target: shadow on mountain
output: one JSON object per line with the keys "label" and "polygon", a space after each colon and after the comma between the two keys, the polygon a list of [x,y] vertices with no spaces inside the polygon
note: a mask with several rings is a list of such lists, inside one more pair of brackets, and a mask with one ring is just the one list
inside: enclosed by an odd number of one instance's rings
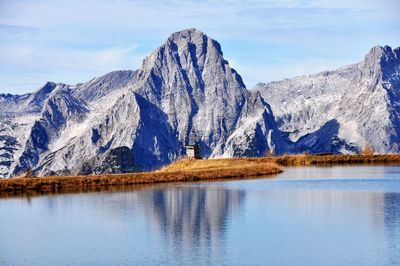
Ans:
{"label": "shadow on mountain", "polygon": [[84,162],[79,171],[79,175],[99,174],[110,173],[127,173],[137,171],[131,149],[125,146],[121,146],[113,149],[108,150],[107,152],[96,156],[87,161]]}
{"label": "shadow on mountain", "polygon": [[300,138],[295,144],[297,148],[300,152],[319,153],[328,153],[339,154],[341,150],[345,150],[352,151],[357,153],[359,152],[359,148],[348,143],[344,140],[338,137],[340,125],[336,119],[332,119],[325,123],[322,127],[315,131],[311,133],[305,135]]}

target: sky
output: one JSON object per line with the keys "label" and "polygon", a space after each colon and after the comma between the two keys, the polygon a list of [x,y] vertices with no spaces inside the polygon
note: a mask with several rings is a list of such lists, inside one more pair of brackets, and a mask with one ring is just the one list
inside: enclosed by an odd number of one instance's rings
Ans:
{"label": "sky", "polygon": [[266,82],[333,69],[362,60],[365,54],[375,45],[388,45],[394,48],[400,46],[400,0],[359,0],[313,1],[293,0],[271,1],[231,1],[131,0],[0,0],[0,93],[20,94],[35,91],[47,81],[51,81],[72,84],[86,81],[114,70],[139,68],[144,57],[165,42],[171,33],[187,28],[197,28],[221,44],[225,59],[239,72],[249,89],[259,82]]}

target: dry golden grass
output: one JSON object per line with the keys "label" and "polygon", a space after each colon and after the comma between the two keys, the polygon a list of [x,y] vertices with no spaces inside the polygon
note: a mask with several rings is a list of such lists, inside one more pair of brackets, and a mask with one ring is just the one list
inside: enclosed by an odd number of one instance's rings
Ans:
{"label": "dry golden grass", "polygon": [[111,174],[91,176],[56,176],[36,178],[29,177],[6,179],[0,179],[0,197],[6,192],[11,193],[30,192],[43,193],[52,192],[83,191],[96,190],[113,186],[127,186],[168,182],[185,182],[205,180],[224,180],[230,178],[246,178],[276,174],[283,171],[279,165],[286,166],[328,165],[337,164],[368,164],[391,163],[400,163],[400,154],[370,155],[312,155],[302,154],[300,155],[286,155],[274,157],[250,158],[217,159],[203,160],[180,160],[156,172],[133,173],[127,174]]}
{"label": "dry golden grass", "polygon": [[274,163],[265,160],[261,160],[264,158],[231,158],[227,159],[217,159],[199,160],[185,159],[177,161],[165,167],[158,172],[190,171],[216,170],[224,169],[229,170],[237,168],[244,169],[244,168],[259,167],[260,163],[264,164],[268,164],[272,168],[277,166],[272,164]]}
{"label": "dry golden grass", "polygon": [[299,155],[285,155],[277,157],[269,157],[272,161],[281,165],[286,166],[293,166],[312,165],[335,164],[370,164],[393,163],[400,163],[400,154],[396,154],[366,155],[315,155],[301,154]]}
{"label": "dry golden grass", "polygon": [[256,166],[260,164],[271,163],[275,163],[282,166],[296,166],[342,164],[371,164],[394,163],[400,163],[400,154],[385,154],[377,155],[379,154],[359,155],[322,155],[300,154],[296,154],[294,155],[288,155],[253,158],[240,158],[220,159],[198,160],[184,160],[178,161],[160,170],[160,172],[179,171],[189,171],[209,169],[230,168],[238,167],[239,168]]}
{"label": "dry golden grass", "polygon": [[372,146],[370,145],[364,145],[364,147],[362,149],[361,154],[366,155],[373,155],[375,152]]}
{"label": "dry golden grass", "polygon": [[[232,162],[226,163],[224,168],[221,163],[218,167],[202,167],[198,167],[200,161],[192,160],[187,163],[182,161],[172,164],[171,169],[153,172],[122,174],[114,174],[90,176],[55,176],[35,178],[16,178],[0,180],[0,192],[24,192],[28,191],[43,192],[61,192],[82,189],[95,189],[100,187],[119,186],[168,182],[185,182],[205,180],[214,180],[232,178],[245,178],[266,175],[276,174],[282,172],[282,169],[277,165],[273,163],[251,163],[247,165],[239,164],[242,160],[240,159],[232,159]],[[187,164],[187,169],[181,166]],[[179,167],[174,165],[182,165]],[[190,165],[194,163],[195,166]]]}

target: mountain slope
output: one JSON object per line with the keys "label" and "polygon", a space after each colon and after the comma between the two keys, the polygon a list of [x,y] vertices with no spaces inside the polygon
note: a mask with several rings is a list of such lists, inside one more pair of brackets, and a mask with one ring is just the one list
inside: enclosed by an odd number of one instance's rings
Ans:
{"label": "mountain slope", "polygon": [[[31,118],[24,136],[19,142],[9,138],[2,165],[5,175],[17,175],[31,168],[38,175],[61,174],[83,174],[153,169],[166,164],[184,154],[184,145],[195,142],[200,144],[202,153],[204,157],[259,156],[271,149],[278,153],[284,151],[284,142],[277,127],[270,107],[259,94],[247,90],[239,74],[224,60],[220,45],[214,40],[196,29],[189,29],[172,34],[165,43],[144,60],[141,68],[136,71],[115,71],[85,83],[70,86],[63,84],[48,83],[38,92],[21,96],[2,95],[0,100],[6,102],[12,115],[1,119],[7,123],[14,123],[19,118],[30,114]],[[32,98],[39,98],[32,107]],[[10,130],[3,135],[12,137]],[[246,132],[246,138],[241,137],[242,132]],[[8,160],[11,153],[14,160]],[[21,109],[17,106],[28,106]]]}
{"label": "mountain slope", "polygon": [[[219,43],[196,29],[189,29],[172,34],[164,45],[155,50],[151,55],[144,60],[142,67],[138,72],[136,81],[132,89],[157,106],[167,114],[169,123],[178,135],[178,140],[184,144],[192,142],[200,143],[202,156],[222,157],[226,148],[226,141],[239,125],[239,120],[248,116],[252,117],[255,113],[267,110],[268,116],[273,116],[265,102],[257,105],[252,100],[251,94],[246,88],[239,74],[229,66],[228,62],[224,59]],[[279,134],[273,134],[273,142],[279,143],[280,149],[282,141]],[[269,121],[268,130],[276,130],[273,117]],[[259,153],[263,153],[271,147],[267,146],[257,147]],[[252,138],[265,138],[265,131],[263,136],[256,135]],[[253,113],[245,113],[245,109],[252,109]]]}
{"label": "mountain slope", "polygon": [[344,67],[334,71],[329,71],[266,84],[258,84],[256,88],[269,102],[274,112],[280,129],[288,134],[291,140],[297,142],[298,151],[345,153],[351,153],[359,151],[364,145],[372,145],[377,152],[400,152],[400,133],[399,105],[400,101],[400,48],[392,49],[388,46],[382,47],[378,46],[371,49],[362,62]]}
{"label": "mountain slope", "polygon": [[[35,169],[47,155],[64,146],[73,138],[80,134],[88,117],[93,117],[104,109],[104,105],[112,103],[121,88],[121,84],[127,83],[133,79],[134,71],[119,71],[110,73],[102,77],[94,79],[87,83],[71,86],[49,82],[35,92],[23,95],[0,95],[0,115],[0,139],[8,138],[0,148],[0,176],[16,175],[29,169]],[[96,96],[96,91],[100,96],[103,86],[108,92],[107,97]],[[90,90],[94,91],[89,99],[84,97]],[[1,164],[6,164],[6,167]]]}

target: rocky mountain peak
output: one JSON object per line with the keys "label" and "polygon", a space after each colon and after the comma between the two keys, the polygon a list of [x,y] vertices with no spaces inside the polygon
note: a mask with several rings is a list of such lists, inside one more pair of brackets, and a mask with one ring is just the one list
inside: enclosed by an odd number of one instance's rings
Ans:
{"label": "rocky mountain peak", "polygon": [[268,151],[273,151],[277,154],[288,152],[316,152],[349,153],[356,152],[367,142],[378,152],[399,152],[400,118],[398,110],[400,103],[400,48],[393,49],[388,46],[377,46],[371,49],[363,61],[332,71],[264,84],[258,83],[254,91],[248,91],[239,75],[224,58],[220,44],[200,31],[192,28],[173,33],[165,42],[145,59],[141,68],[136,71],[118,71],[72,86],[59,83],[48,83],[36,92],[20,96],[0,95],[0,177],[16,175],[28,169],[39,175],[58,174],[97,173],[106,172],[110,169],[115,172],[156,169],[183,155],[185,144],[196,142],[200,147],[202,157],[262,156]]}
{"label": "rocky mountain peak", "polygon": [[205,101],[207,97],[215,94],[220,96],[229,98],[248,93],[240,76],[234,69],[230,68],[229,64],[223,57],[220,44],[200,31],[195,29],[187,29],[172,34],[163,45],[158,48],[149,56],[143,62],[143,64],[137,75],[137,81],[133,89],[143,95],[149,100],[159,106],[163,104],[163,109],[167,106],[175,105],[172,98],[181,101],[183,100],[192,107],[196,108]]}
{"label": "rocky mountain peak", "polygon": [[400,138],[398,107],[400,102],[400,65],[399,48],[393,49],[388,46],[374,46],[361,62],[330,71],[328,76],[326,72],[275,82],[271,82],[263,86],[256,87],[270,104],[278,123],[279,129],[287,133],[289,137],[301,151],[308,149],[312,152],[349,153],[357,152],[366,144],[372,145],[377,152],[399,152],[399,147],[398,143]]}
{"label": "rocky mountain peak", "polygon": [[44,98],[53,91],[57,84],[53,82],[48,81],[34,93],[35,95],[35,97],[42,97]]}
{"label": "rocky mountain peak", "polygon": [[[198,142],[201,146],[205,156],[211,155],[216,156],[222,154],[225,146],[225,141],[239,126],[238,122],[243,115],[244,106],[250,105],[251,98],[239,74],[229,66],[229,62],[224,59],[220,44],[197,29],[187,29],[172,34],[165,43],[144,60],[142,67],[138,72],[136,81],[132,89],[136,93],[140,95],[166,113],[173,130],[177,132],[178,140],[185,144],[192,141]],[[265,106],[248,106],[249,109],[257,109],[256,115],[260,116]],[[260,137],[254,134],[250,137]],[[262,134],[268,132],[264,130]]]}
{"label": "rocky mountain peak", "polygon": [[173,33],[168,37],[167,41],[180,42],[189,42],[198,43],[203,41],[203,38],[208,38],[208,36],[201,31],[194,28],[189,28],[191,29],[186,29]]}
{"label": "rocky mountain peak", "polygon": [[377,45],[373,47],[369,50],[369,51],[365,57],[368,58],[375,59],[373,58],[378,59],[385,55],[390,54],[393,52],[391,47],[387,45],[383,46]]}
{"label": "rocky mountain peak", "polygon": [[228,63],[223,57],[223,55],[220,44],[216,41],[210,38],[202,32],[196,29],[192,28],[173,33],[166,41],[164,44],[157,49],[143,61],[142,70],[147,73],[153,67],[161,68],[166,65],[171,64],[177,64],[179,68],[187,71],[191,71],[198,75],[202,73],[206,65],[215,65],[225,71]]}
{"label": "rocky mountain peak", "polygon": [[399,65],[400,61],[400,48],[393,49],[387,45],[383,46],[379,46],[379,45],[374,47],[369,51],[365,57],[364,63],[364,67],[368,68],[371,75],[380,75],[383,71],[384,73],[387,67],[391,68],[396,65]]}
{"label": "rocky mountain peak", "polygon": [[181,46],[185,46],[185,44],[202,45],[207,45],[209,41],[216,44],[216,47],[218,51],[222,56],[222,51],[220,46],[218,42],[214,40],[209,37],[204,33],[201,31],[194,28],[189,28],[191,29],[185,29],[171,34],[168,38],[165,44],[169,44],[174,43],[178,45],[178,47],[184,48]]}

